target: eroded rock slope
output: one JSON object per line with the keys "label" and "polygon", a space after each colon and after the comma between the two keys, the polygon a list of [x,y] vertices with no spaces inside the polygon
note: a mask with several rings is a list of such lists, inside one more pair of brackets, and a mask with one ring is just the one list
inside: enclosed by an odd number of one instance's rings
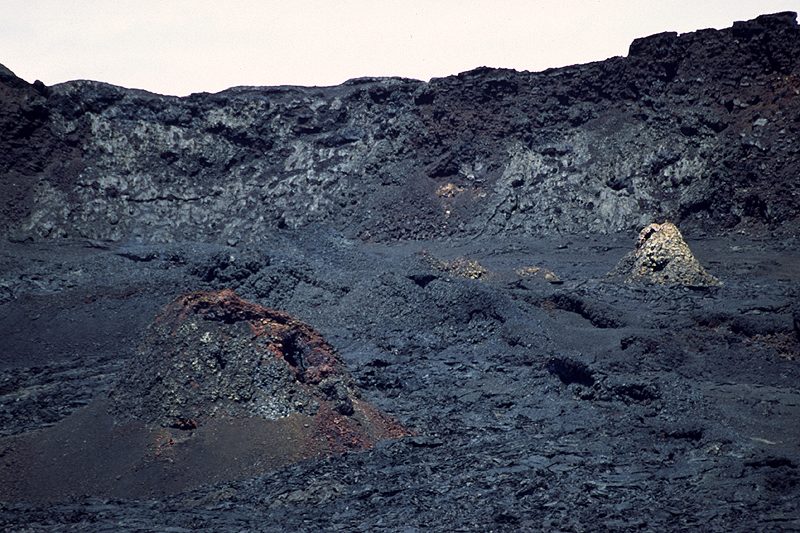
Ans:
{"label": "eroded rock slope", "polygon": [[5,68],[0,75],[0,183],[3,201],[2,230],[17,237],[67,237],[130,242],[211,241],[226,244],[251,241],[271,229],[326,221],[353,237],[377,240],[505,233],[545,235],[582,231],[609,233],[639,229],[663,216],[685,229],[725,230],[739,228],[797,231],[800,160],[800,34],[794,13],[781,13],[735,24],[732,28],[683,34],[663,33],[634,41],[627,57],[534,73],[482,68],[426,83],[407,79],[356,79],[336,87],[238,87],[216,94],[196,94],[183,98],[162,96],[91,81],[74,81],[51,87],[23,82]]}

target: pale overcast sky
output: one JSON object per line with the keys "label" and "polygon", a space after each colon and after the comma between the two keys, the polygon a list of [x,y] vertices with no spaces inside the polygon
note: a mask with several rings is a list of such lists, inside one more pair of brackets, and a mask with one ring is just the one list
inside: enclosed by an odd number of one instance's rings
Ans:
{"label": "pale overcast sky", "polygon": [[335,85],[358,76],[399,76],[427,80],[485,66],[534,71],[626,55],[632,39],[665,31],[688,32],[704,28],[724,28],[769,12],[800,11],[800,0],[260,0],[0,0],[0,63],[27,81],[41,80],[48,85],[75,79],[91,79],[164,94],[185,95],[199,91],[216,92],[236,85]]}

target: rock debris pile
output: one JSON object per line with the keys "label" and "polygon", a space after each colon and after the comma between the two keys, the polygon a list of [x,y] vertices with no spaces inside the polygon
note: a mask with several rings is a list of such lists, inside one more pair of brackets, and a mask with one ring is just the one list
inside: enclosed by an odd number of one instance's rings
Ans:
{"label": "rock debris pile", "polygon": [[167,427],[197,427],[204,419],[224,416],[275,419],[294,413],[313,415],[317,413],[321,402],[331,402],[335,411],[347,417],[353,414],[360,394],[339,355],[318,333],[289,314],[264,308],[242,300],[230,290],[216,292],[195,292],[178,297],[155,321],[142,348],[112,389],[111,400],[112,410],[118,418],[132,417]]}

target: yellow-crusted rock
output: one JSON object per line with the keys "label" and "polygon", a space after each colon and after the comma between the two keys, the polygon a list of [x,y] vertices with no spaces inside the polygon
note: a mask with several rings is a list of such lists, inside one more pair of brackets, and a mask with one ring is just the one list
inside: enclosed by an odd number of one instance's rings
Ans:
{"label": "yellow-crusted rock", "polygon": [[643,282],[708,286],[722,285],[719,280],[706,272],[694,256],[676,226],[668,221],[661,224],[651,224],[642,230],[638,237],[635,250],[627,254],[609,274],[609,277],[624,278],[626,282]]}

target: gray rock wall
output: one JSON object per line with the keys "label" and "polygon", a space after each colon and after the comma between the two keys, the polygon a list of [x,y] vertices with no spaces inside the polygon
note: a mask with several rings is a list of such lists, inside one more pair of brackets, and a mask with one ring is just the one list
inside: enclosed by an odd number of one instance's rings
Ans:
{"label": "gray rock wall", "polygon": [[534,73],[483,68],[427,83],[403,79],[357,79],[336,87],[235,88],[218,94],[197,94],[184,98],[166,97],[85,80],[50,87],[22,82],[5,69],[1,76],[0,144],[7,155],[0,159],[0,185],[4,202],[0,228],[16,238],[76,238],[130,242],[206,241],[229,244],[252,241],[275,229],[323,222],[364,241],[508,233],[544,235],[563,233],[637,231],[655,219],[670,218],[687,230],[797,233],[800,228],[800,98],[800,36],[794,12],[761,17],[724,30],[706,30],[684,35],[664,33],[633,42],[628,57]]}

